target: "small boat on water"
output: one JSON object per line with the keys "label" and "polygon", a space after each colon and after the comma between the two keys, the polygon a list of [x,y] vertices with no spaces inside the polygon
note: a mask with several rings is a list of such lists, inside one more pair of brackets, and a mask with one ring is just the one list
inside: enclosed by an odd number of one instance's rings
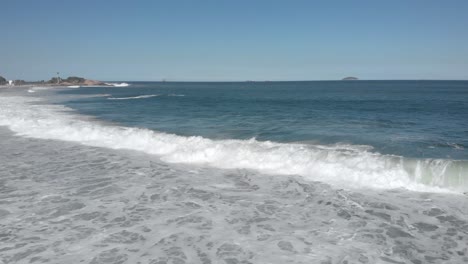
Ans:
{"label": "small boat on water", "polygon": [[68,88],[80,88],[80,86],[78,85],[71,85],[73,86],[68,86]]}

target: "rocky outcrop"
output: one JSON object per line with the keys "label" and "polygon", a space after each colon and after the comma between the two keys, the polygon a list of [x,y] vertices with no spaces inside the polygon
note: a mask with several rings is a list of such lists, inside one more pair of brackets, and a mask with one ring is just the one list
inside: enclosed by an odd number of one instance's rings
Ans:
{"label": "rocky outcrop", "polygon": [[4,77],[0,76],[0,85],[4,85],[7,84],[7,81]]}
{"label": "rocky outcrop", "polygon": [[94,85],[108,85],[104,83],[103,82],[94,80],[90,80],[86,79],[83,83],[83,85],[93,86]]}
{"label": "rocky outcrop", "polygon": [[83,84],[86,80],[87,79],[79,77],[73,76],[71,76],[66,79],[60,80],[63,82],[73,84]]}
{"label": "rocky outcrop", "polygon": [[81,77],[72,76],[65,79],[59,79],[56,77],[53,78],[48,81],[49,84],[55,84],[63,86],[76,85],[87,86],[106,85],[104,82],[93,80],[86,79]]}

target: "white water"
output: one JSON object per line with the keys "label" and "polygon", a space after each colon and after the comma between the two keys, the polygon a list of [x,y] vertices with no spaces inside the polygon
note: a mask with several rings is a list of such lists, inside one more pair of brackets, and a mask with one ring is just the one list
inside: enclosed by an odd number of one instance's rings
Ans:
{"label": "white water", "polygon": [[114,97],[106,98],[109,100],[127,100],[136,99],[149,98],[159,96],[158,94],[154,94],[152,95],[143,95],[131,97]]}
{"label": "white water", "polygon": [[0,126],[0,205],[1,263],[122,263],[176,263],[180,264],[235,263],[467,263],[468,234],[466,228],[468,216],[468,196],[434,193],[409,192],[405,190],[338,190],[329,185],[308,181],[295,176],[268,175],[240,169],[228,170],[178,164],[167,164],[143,153],[97,148],[67,142],[16,137]]}
{"label": "white water", "polygon": [[105,84],[110,85],[116,87],[128,87],[130,84],[124,82],[122,83],[107,83]]}
{"label": "white water", "polygon": [[30,93],[35,93],[37,91],[41,91],[53,89],[55,87],[33,87],[27,90]]}
{"label": "white water", "polygon": [[287,175],[298,174],[309,180],[320,181],[343,187],[402,188],[419,191],[443,191],[447,190],[466,191],[466,169],[456,161],[444,160],[409,160],[395,156],[388,156],[370,152],[361,146],[344,145],[326,146],[306,144],[288,144],[265,141],[261,142],[254,139],[248,140],[212,140],[200,137],[185,137],[143,129],[126,127],[104,125],[97,122],[86,121],[70,109],[60,105],[46,105],[40,99],[29,97],[0,97],[0,124],[23,136],[79,142],[86,145],[118,149],[130,149],[160,156],[165,162],[201,164],[221,168],[245,168],[257,170],[261,172]]}

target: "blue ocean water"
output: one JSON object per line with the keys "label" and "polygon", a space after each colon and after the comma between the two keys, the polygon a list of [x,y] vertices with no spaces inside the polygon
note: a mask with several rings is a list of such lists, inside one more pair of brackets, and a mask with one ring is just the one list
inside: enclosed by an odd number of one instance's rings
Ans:
{"label": "blue ocean water", "polygon": [[145,128],[185,136],[200,136],[212,139],[255,139],[259,141],[295,142],[328,145],[339,144],[362,145],[369,147],[369,151],[412,158],[430,158],[460,160],[468,160],[468,81],[313,81],[309,82],[233,82],[229,83],[173,82],[134,82],[128,87],[85,87],[63,91],[67,94],[88,95],[64,103],[81,113],[127,126]]}
{"label": "blue ocean water", "polygon": [[468,187],[467,130],[466,126],[468,82],[351,82],[206,83],[133,83],[128,87],[9,87],[0,89],[0,230],[3,246],[0,257],[8,263],[44,262],[55,263],[357,263],[467,263],[468,220]]}

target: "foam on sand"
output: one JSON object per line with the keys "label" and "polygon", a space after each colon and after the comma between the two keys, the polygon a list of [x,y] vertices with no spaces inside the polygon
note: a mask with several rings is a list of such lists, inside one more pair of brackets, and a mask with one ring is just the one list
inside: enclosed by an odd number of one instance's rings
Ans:
{"label": "foam on sand", "polygon": [[196,136],[186,137],[144,129],[118,126],[112,126],[85,120],[68,108],[60,105],[49,105],[37,98],[25,97],[1,97],[0,102],[0,125],[7,126],[13,131],[22,136],[79,142],[87,145],[118,149],[130,149],[157,155],[166,162],[200,164],[220,168],[242,168],[253,169],[261,172],[288,175],[300,175],[309,180],[320,181],[345,187],[402,188],[419,191],[440,191],[449,190],[461,192],[468,190],[467,170],[468,166],[466,161],[435,159],[410,159],[370,152],[367,147],[348,145],[325,146],[316,144],[297,144],[250,140],[213,140]]}
{"label": "foam on sand", "polygon": [[0,126],[1,201],[0,214],[1,254],[3,263],[137,263],[268,263],[272,264],[295,263],[467,263],[466,251],[468,208],[468,197],[450,194],[409,192],[404,190],[338,190],[329,185],[305,180],[295,176],[265,175],[249,170],[227,170],[179,164],[167,164],[143,153],[122,151],[84,146],[66,142],[20,138]]}

